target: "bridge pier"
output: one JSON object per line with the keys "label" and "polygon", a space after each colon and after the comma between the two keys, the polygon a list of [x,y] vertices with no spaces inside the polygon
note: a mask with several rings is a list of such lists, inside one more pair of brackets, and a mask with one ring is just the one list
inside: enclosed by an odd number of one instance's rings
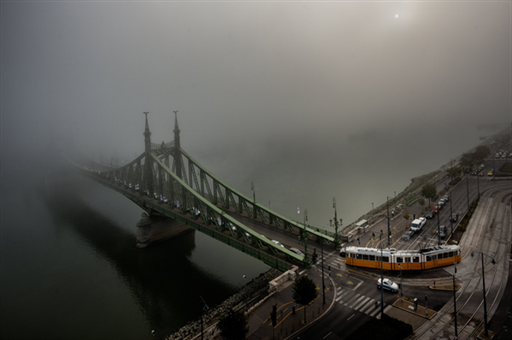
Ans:
{"label": "bridge pier", "polygon": [[184,224],[169,218],[165,217],[150,216],[146,213],[142,213],[141,220],[136,224],[137,230],[136,234],[137,236],[137,242],[136,246],[139,248],[143,248],[153,243],[168,239],[190,232],[194,231],[194,229],[189,227]]}

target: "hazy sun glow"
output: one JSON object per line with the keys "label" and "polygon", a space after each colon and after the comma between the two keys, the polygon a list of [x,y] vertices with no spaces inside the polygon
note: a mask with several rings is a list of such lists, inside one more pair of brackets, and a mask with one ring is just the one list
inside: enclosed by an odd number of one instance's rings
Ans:
{"label": "hazy sun glow", "polygon": [[398,18],[400,16],[397,14],[395,14],[395,18]]}

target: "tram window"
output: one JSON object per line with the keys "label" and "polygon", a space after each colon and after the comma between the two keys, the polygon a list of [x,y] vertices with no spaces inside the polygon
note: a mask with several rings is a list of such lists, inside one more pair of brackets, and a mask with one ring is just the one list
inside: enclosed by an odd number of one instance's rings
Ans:
{"label": "tram window", "polygon": [[381,261],[381,257],[380,256],[376,256],[376,261],[380,261],[379,262]]}
{"label": "tram window", "polygon": [[351,258],[355,258],[356,257],[354,253],[351,253],[350,256]]}
{"label": "tram window", "polygon": [[387,257],[382,257],[383,260],[381,261],[385,262],[389,262],[389,257],[385,256]]}
{"label": "tram window", "polygon": [[449,257],[453,257],[454,255],[454,253],[453,252],[449,252]]}
{"label": "tram window", "polygon": [[448,258],[449,257],[449,253],[445,253],[441,255],[443,255],[443,258]]}
{"label": "tram window", "polygon": [[362,255],[362,259],[364,260],[368,260],[368,255]]}
{"label": "tram window", "polygon": [[395,262],[399,263],[403,263],[403,259],[404,258],[400,257],[395,258],[398,260]]}
{"label": "tram window", "polygon": [[437,259],[437,255],[432,255],[432,260],[436,260]]}
{"label": "tram window", "polygon": [[405,257],[404,259],[406,263],[410,263],[411,262],[411,258],[409,257]]}
{"label": "tram window", "polygon": [[359,259],[361,259],[361,254],[356,254],[356,258]]}
{"label": "tram window", "polygon": [[369,260],[374,261],[375,261],[375,255],[370,255],[369,258]]}
{"label": "tram window", "polygon": [[413,258],[413,262],[416,263],[420,262],[419,259],[419,257],[415,256]]}

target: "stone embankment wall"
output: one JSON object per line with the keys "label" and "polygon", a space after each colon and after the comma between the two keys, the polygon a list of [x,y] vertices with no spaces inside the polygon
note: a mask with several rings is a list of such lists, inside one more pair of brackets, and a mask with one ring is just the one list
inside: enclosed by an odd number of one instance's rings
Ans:
{"label": "stone embankment wall", "polygon": [[[236,309],[235,306],[246,303],[246,294],[249,299],[260,294],[262,292],[268,292],[270,282],[284,273],[276,269],[272,268],[268,271],[261,274],[241,288],[239,292],[233,295],[219,305],[209,309],[208,311],[203,314],[204,328],[205,332],[208,327],[215,322],[217,322],[223,314],[230,308]],[[167,337],[168,340],[179,340],[190,339],[201,331],[201,323],[199,319],[188,323],[175,333]]]}

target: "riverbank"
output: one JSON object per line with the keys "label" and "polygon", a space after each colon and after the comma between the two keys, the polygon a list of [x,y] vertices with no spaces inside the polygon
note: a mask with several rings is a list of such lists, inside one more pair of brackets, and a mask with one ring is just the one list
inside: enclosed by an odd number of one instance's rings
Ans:
{"label": "riverbank", "polygon": [[[273,280],[282,274],[279,270],[272,268],[261,274],[242,287],[239,292],[233,295],[218,305],[208,309],[202,316],[203,320],[203,327],[205,334],[210,326],[217,322],[222,315],[229,309],[248,308],[259,301],[269,293],[269,282]],[[171,340],[180,340],[190,338],[200,334],[201,330],[201,319],[191,321],[174,333],[164,337],[164,339]]]}

